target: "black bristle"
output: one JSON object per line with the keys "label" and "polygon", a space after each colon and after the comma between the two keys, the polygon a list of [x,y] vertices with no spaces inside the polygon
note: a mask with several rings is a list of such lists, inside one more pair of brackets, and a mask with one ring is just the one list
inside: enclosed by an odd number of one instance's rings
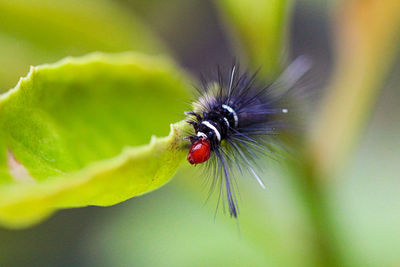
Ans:
{"label": "black bristle", "polygon": [[[264,185],[256,172],[258,158],[263,155],[275,156],[277,152],[275,148],[276,138],[288,125],[287,115],[288,111],[287,100],[287,93],[309,68],[309,64],[302,58],[294,62],[298,64],[290,70],[290,66],[275,83],[261,85],[256,78],[257,72],[250,75],[246,72],[240,73],[239,66],[235,63],[228,73],[224,73],[218,65],[217,70],[217,78],[213,81],[202,80],[203,85],[199,99],[195,104],[195,111],[187,112],[192,118],[188,121],[194,128],[196,134],[190,137],[192,143],[201,138],[206,138],[211,144],[211,157],[206,165],[213,169],[209,172],[212,176],[210,195],[218,185],[220,187],[219,200],[223,191],[226,195],[230,216],[236,218],[238,214],[237,199],[238,187],[234,176],[235,171],[241,174],[248,173],[256,178],[264,189]],[[292,76],[286,78],[287,73]]]}

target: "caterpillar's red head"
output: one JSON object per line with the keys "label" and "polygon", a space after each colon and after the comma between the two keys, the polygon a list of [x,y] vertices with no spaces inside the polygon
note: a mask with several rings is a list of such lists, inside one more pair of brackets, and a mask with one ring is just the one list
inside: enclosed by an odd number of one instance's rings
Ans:
{"label": "caterpillar's red head", "polygon": [[187,159],[188,160],[190,164],[199,164],[204,162],[208,160],[210,156],[211,145],[208,139],[206,138],[202,138],[193,142],[190,148]]}

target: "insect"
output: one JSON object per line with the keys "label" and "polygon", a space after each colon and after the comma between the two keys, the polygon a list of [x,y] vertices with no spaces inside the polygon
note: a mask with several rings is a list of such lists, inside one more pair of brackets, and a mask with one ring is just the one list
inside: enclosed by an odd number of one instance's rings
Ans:
{"label": "insect", "polygon": [[226,195],[230,216],[237,219],[238,213],[238,203],[236,195],[238,191],[236,177],[247,172],[255,178],[263,189],[265,187],[257,172],[260,168],[257,160],[263,155],[273,155],[277,152],[275,147],[277,143],[276,137],[288,126],[287,116],[290,111],[287,102],[290,90],[309,68],[309,61],[304,57],[299,57],[287,68],[275,82],[263,86],[256,80],[256,74],[249,75],[245,72],[241,73],[238,66],[234,64],[227,73],[217,72],[217,79],[212,82],[203,81],[202,87],[198,90],[200,94],[198,100],[193,104],[194,110],[186,113],[190,118],[186,121],[192,125],[195,133],[186,137],[191,143],[187,159],[189,163],[194,165],[205,163],[208,167],[212,179],[211,183],[210,194],[219,186],[218,208],[222,193]]}

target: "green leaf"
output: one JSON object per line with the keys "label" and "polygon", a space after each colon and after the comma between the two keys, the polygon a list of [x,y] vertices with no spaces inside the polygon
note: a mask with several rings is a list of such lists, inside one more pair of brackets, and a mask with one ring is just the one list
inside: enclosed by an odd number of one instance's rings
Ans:
{"label": "green leaf", "polygon": [[68,58],[58,63],[31,68],[30,72],[26,78],[22,78],[15,88],[0,96],[0,223],[10,227],[23,227],[38,221],[60,208],[94,205],[112,205],[138,195],[151,191],[165,184],[175,172],[185,155],[183,136],[187,124],[181,122],[171,126],[171,132],[168,137],[160,138],[153,137],[149,145],[147,144],[152,134],[167,135],[169,122],[178,120],[188,100],[187,89],[191,87],[184,75],[168,59],[127,53],[112,56],[97,53],[80,58]]}
{"label": "green leaf", "polygon": [[1,60],[0,71],[0,91],[4,91],[15,85],[19,78],[28,71],[28,66],[42,64],[48,62],[53,62],[67,56],[80,56],[94,51],[113,52],[122,52],[131,50],[149,53],[158,53],[165,50],[158,39],[132,13],[123,8],[115,2],[110,0],[99,0],[95,1],[87,0],[16,0],[12,1],[0,0],[0,56]]}
{"label": "green leaf", "polygon": [[287,29],[291,4],[291,0],[218,0],[221,14],[227,22],[228,29],[230,27],[233,33],[232,36],[237,46],[239,53],[243,53],[247,56],[249,63],[252,67],[257,69],[261,67],[261,72],[267,76],[274,76],[279,71],[287,37]]}

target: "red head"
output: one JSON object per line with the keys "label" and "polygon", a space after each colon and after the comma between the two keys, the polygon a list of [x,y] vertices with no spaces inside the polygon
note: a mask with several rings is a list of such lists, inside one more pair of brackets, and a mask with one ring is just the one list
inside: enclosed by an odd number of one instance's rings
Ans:
{"label": "red head", "polygon": [[194,142],[190,148],[189,153],[187,159],[191,164],[197,164],[202,163],[208,160],[210,156],[210,148],[211,146],[209,140],[205,138],[202,138]]}

